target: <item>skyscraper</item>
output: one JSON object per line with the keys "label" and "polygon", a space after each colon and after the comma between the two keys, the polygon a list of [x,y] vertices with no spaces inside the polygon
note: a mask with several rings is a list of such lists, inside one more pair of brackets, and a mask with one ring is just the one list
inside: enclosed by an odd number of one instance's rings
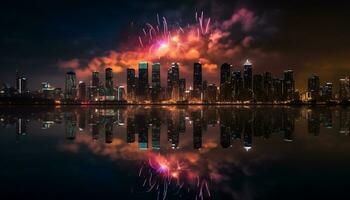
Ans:
{"label": "skyscraper", "polygon": [[246,60],[245,64],[243,66],[244,70],[243,77],[243,85],[244,89],[249,90],[253,89],[252,88],[252,81],[253,83],[252,76],[252,63],[248,60]]}
{"label": "skyscraper", "polygon": [[182,78],[184,79],[179,79],[179,99],[180,101],[184,101],[185,99],[186,83],[186,79]]}
{"label": "skyscraper", "polygon": [[225,62],[222,66],[221,64],[220,73],[220,101],[231,101],[232,99],[232,94],[231,77],[231,68],[232,66],[226,63]]}
{"label": "skyscraper", "polygon": [[341,101],[345,101],[349,100],[350,94],[350,82],[348,77],[346,77],[339,80],[339,100]]}
{"label": "skyscraper", "polygon": [[256,101],[263,101],[263,97],[264,91],[263,87],[264,85],[263,79],[263,75],[259,74],[255,74],[253,77],[253,83],[254,99]]}
{"label": "skyscraper", "polygon": [[284,100],[293,100],[295,89],[295,83],[293,75],[293,71],[291,70],[285,70],[284,73],[283,91],[283,93]]}
{"label": "skyscraper", "polygon": [[106,68],[105,71],[105,84],[106,92],[106,96],[110,97],[114,96],[114,92],[113,79],[113,72],[111,68]]}
{"label": "skyscraper", "polygon": [[16,89],[18,93],[18,94],[22,94],[27,91],[27,78],[20,75],[18,71],[16,71]]}
{"label": "skyscraper", "polygon": [[308,83],[308,91],[310,94],[311,95],[311,99],[316,101],[319,100],[320,84],[319,76],[313,75],[310,78],[309,76]]}
{"label": "skyscraper", "polygon": [[80,81],[79,84],[79,100],[81,101],[85,101],[86,99],[86,84],[82,81]]}
{"label": "skyscraper", "polygon": [[179,65],[176,63],[172,63],[171,67],[168,71],[167,84],[167,97],[170,99],[174,100],[178,100],[179,96]]}
{"label": "skyscraper", "polygon": [[160,99],[161,86],[160,69],[160,63],[153,63],[152,68],[152,93],[151,98],[152,96],[152,101],[159,101]]}
{"label": "skyscraper", "polygon": [[91,86],[89,87],[88,88],[88,94],[89,100],[93,100],[94,101],[98,100],[99,91],[100,85],[99,76],[99,72],[95,71],[92,72]]}
{"label": "skyscraper", "polygon": [[327,82],[322,88],[322,97],[323,101],[328,101],[332,100],[333,94],[333,84],[331,82]]}
{"label": "skyscraper", "polygon": [[172,91],[171,95],[172,99],[177,101],[178,99],[179,101],[179,67],[178,63],[172,63],[171,70],[172,68]]}
{"label": "skyscraper", "polygon": [[125,98],[125,90],[124,86],[120,86],[118,87],[117,96],[117,100],[120,101],[124,101],[125,100],[124,96]]}
{"label": "skyscraper", "polygon": [[193,98],[200,100],[201,99],[202,91],[202,65],[199,63],[194,63],[193,80]]}
{"label": "skyscraper", "polygon": [[68,100],[75,100],[76,96],[76,73],[71,71],[66,73],[65,82],[65,98]]}
{"label": "skyscraper", "polygon": [[129,101],[133,101],[135,100],[136,90],[136,86],[137,84],[135,74],[135,69],[128,68],[127,71],[127,97]]}
{"label": "skyscraper", "polygon": [[273,85],[272,76],[271,72],[265,72],[264,75],[263,80],[264,78],[263,83],[264,81],[263,85],[264,93],[264,101],[267,102],[272,102],[274,100],[273,97]]}
{"label": "skyscraper", "polygon": [[100,84],[99,81],[99,72],[95,71],[93,71],[92,74],[92,86],[96,87],[97,88],[98,88]]}
{"label": "skyscraper", "polygon": [[236,71],[232,72],[231,80],[232,88],[232,96],[235,101],[237,101],[241,100],[241,95],[243,91],[243,82],[242,78],[241,73],[240,71]]}
{"label": "skyscraper", "polygon": [[149,84],[148,77],[148,63],[146,62],[140,62],[139,65],[139,69],[138,86],[138,96],[139,100],[144,101],[142,100],[147,100]]}
{"label": "skyscraper", "polygon": [[214,84],[209,84],[206,89],[206,98],[207,102],[211,103],[215,103],[217,100],[217,86]]}

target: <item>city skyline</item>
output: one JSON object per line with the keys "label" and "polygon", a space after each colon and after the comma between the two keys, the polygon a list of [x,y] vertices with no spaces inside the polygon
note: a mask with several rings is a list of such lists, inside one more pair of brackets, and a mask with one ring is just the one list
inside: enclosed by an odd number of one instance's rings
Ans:
{"label": "city skyline", "polygon": [[[181,68],[179,64],[174,62],[168,67],[166,77],[161,76],[161,69],[165,67],[159,62],[151,63],[144,61],[140,61],[136,70],[133,68],[128,68],[125,75],[127,81],[126,85],[119,85],[117,80],[113,74],[113,69],[106,65],[104,71],[104,81],[100,81],[100,71],[91,71],[89,83],[77,79],[77,74],[73,71],[68,71],[65,76],[65,85],[63,89],[54,87],[48,82],[42,82],[40,90],[36,91],[31,89],[28,85],[28,78],[16,70],[15,86],[3,86],[1,92],[1,97],[23,97],[38,98],[63,102],[91,103],[96,102],[153,103],[259,103],[275,103],[280,104],[291,103],[295,104],[302,103],[345,103],[350,101],[350,84],[349,77],[341,77],[336,84],[329,82],[322,84],[318,75],[312,74],[307,80],[307,91],[302,91],[295,87],[296,83],[294,70],[284,69],[281,77],[276,76],[270,72],[259,73],[255,73],[255,67],[252,62],[247,59],[244,63],[240,70],[227,63],[223,63],[220,68],[218,84],[207,81],[206,77],[203,77],[203,65],[197,61],[193,65],[192,80],[187,80],[181,73]],[[166,83],[161,83],[163,78],[166,78]]]}
{"label": "city skyline", "polygon": [[116,1],[56,0],[5,0],[0,7],[0,161],[1,199],[71,199],[194,200],[337,199],[349,199],[350,162],[347,158],[350,150],[350,28],[349,1],[311,0],[148,0]]}

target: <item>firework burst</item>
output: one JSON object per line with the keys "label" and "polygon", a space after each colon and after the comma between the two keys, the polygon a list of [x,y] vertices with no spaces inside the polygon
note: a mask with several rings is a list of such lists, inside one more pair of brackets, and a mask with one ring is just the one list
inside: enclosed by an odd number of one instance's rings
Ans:
{"label": "firework burst", "polygon": [[139,35],[139,44],[142,49],[147,49],[149,54],[156,55],[156,57],[161,58],[166,57],[170,58],[178,56],[185,53],[189,49],[197,43],[202,40],[208,40],[209,36],[211,33],[211,26],[210,28],[211,18],[205,18],[202,11],[199,18],[197,12],[195,15],[195,24],[184,27],[178,24],[174,25],[168,23],[167,17],[162,17],[161,20],[157,13],[156,18],[157,24],[153,24],[150,22],[146,23],[144,28],[142,28],[142,34]]}

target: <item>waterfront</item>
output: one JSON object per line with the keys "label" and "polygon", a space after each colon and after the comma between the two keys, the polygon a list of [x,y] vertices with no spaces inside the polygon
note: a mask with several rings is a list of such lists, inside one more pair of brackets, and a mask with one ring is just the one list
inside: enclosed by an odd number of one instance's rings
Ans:
{"label": "waterfront", "polygon": [[350,176],[349,151],[350,108],[337,106],[328,107],[248,106],[143,106],[84,107],[74,106],[30,106],[0,107],[0,146],[1,150],[0,181],[2,189],[1,195],[7,198],[56,199],[98,198],[109,199],[267,199],[323,198],[349,197],[346,190]]}

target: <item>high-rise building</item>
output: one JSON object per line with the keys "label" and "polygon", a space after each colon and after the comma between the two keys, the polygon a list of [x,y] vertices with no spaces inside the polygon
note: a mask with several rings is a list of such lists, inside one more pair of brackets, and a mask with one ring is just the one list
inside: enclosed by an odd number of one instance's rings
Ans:
{"label": "high-rise building", "polygon": [[195,111],[191,113],[193,122],[193,147],[194,149],[198,149],[202,148],[202,117],[200,112],[199,111]]}
{"label": "high-rise building", "polygon": [[99,72],[95,71],[93,71],[92,74],[92,86],[96,87],[97,88],[98,88],[100,84],[99,81]]}
{"label": "high-rise building", "polygon": [[217,95],[218,97],[217,93],[218,89],[217,91],[217,86],[214,84],[209,84],[206,89],[206,98],[207,102],[212,103],[218,102],[217,101]]}
{"label": "high-rise building", "polygon": [[322,88],[322,100],[324,101],[328,101],[332,100],[333,94],[333,83],[329,82],[327,82]]}
{"label": "high-rise building", "polygon": [[146,62],[140,62],[139,65],[139,69],[138,86],[138,92],[137,97],[138,95],[139,100],[144,101],[142,100],[147,100],[148,94],[149,85],[148,76],[148,63]]}
{"label": "high-rise building", "polygon": [[193,98],[200,100],[201,98],[203,88],[202,87],[202,65],[199,63],[194,63],[193,80]]}
{"label": "high-rise building", "polygon": [[168,71],[167,84],[167,95],[168,99],[170,99],[175,100],[175,101],[179,99],[179,65],[176,63],[172,63],[171,67]]}
{"label": "high-rise building", "polygon": [[130,101],[135,101],[136,89],[137,83],[135,75],[135,69],[128,68],[127,71],[127,99]]}
{"label": "high-rise building", "polygon": [[184,79],[179,79],[179,100],[182,101],[187,100],[185,99],[186,83],[186,79],[182,78]]}
{"label": "high-rise building", "polygon": [[285,70],[284,73],[283,91],[283,96],[285,100],[293,100],[295,89],[295,83],[294,79],[293,72],[292,70]]}
{"label": "high-rise building", "polygon": [[113,73],[112,68],[106,68],[105,71],[105,82],[106,94],[104,94],[110,98],[113,96],[114,96],[114,92],[113,79]]}
{"label": "high-rise building", "polygon": [[253,94],[255,102],[256,101],[261,101],[259,102],[263,101],[264,95],[264,88],[263,75],[259,74],[255,74],[253,77],[253,90],[254,94]]}
{"label": "high-rise building", "polygon": [[233,100],[237,101],[241,100],[241,96],[243,89],[243,82],[242,78],[241,73],[240,71],[236,71],[232,72],[231,80],[232,88],[232,94]]}
{"label": "high-rise building", "polygon": [[171,99],[172,89],[173,89],[173,85],[172,76],[173,78],[172,72],[172,68],[170,68],[169,70],[168,68],[167,75],[167,83],[166,92],[166,96],[168,100]]}
{"label": "high-rise building", "polygon": [[283,101],[283,80],[277,78],[273,78],[272,80],[273,90],[273,100],[278,102]]}
{"label": "high-rise building", "polygon": [[253,89],[252,88],[253,79],[252,74],[252,63],[248,60],[247,59],[243,66],[244,71],[243,76],[243,85],[244,89],[249,90]]}
{"label": "high-rise building", "polygon": [[152,101],[159,101],[160,99],[161,86],[160,69],[160,63],[153,63],[152,68],[152,89],[151,93]]}
{"label": "high-rise building", "polygon": [[117,96],[117,100],[120,101],[124,101],[125,99],[125,90],[124,86],[120,86],[118,87]]}
{"label": "high-rise building", "polygon": [[267,102],[272,102],[274,100],[273,97],[273,87],[272,74],[269,72],[265,72],[264,75],[263,80],[264,78],[263,83],[264,81],[263,85],[264,93],[264,101]]}
{"label": "high-rise building", "polygon": [[79,94],[79,100],[81,101],[85,101],[86,99],[86,84],[82,81],[80,81],[79,84],[79,92],[78,90]]}
{"label": "high-rise building", "polygon": [[320,83],[319,76],[313,75],[310,78],[309,76],[308,83],[308,92],[310,93],[311,97],[312,100],[315,101],[319,100],[320,87]]}
{"label": "high-rise building", "polygon": [[339,80],[339,100],[341,101],[345,101],[349,100],[350,94],[350,84],[349,77],[346,77]]}
{"label": "high-rise building", "polygon": [[27,92],[27,78],[20,75],[18,71],[16,71],[16,89],[18,94],[22,94],[26,92]]}
{"label": "high-rise building", "polygon": [[232,94],[231,77],[231,68],[232,66],[226,63],[225,62],[222,66],[221,64],[220,73],[220,101],[231,101],[232,99]]}
{"label": "high-rise building", "polygon": [[65,98],[68,100],[75,100],[77,92],[76,89],[76,76],[75,72],[69,71],[71,72],[67,72],[65,78]]}

